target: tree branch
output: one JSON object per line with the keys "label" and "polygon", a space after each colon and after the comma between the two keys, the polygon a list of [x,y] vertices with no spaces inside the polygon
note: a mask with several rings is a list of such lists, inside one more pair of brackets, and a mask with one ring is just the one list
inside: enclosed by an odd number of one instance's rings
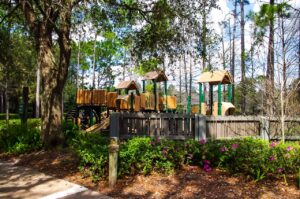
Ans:
{"label": "tree branch", "polygon": [[6,15],[1,19],[0,24],[2,24],[6,18],[10,17],[18,8],[20,5],[18,2],[17,5]]}

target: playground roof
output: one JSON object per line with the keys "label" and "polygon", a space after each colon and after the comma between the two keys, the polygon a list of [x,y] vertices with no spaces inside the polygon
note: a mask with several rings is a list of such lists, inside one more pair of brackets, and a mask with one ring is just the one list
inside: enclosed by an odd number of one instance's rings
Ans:
{"label": "playground roof", "polygon": [[168,79],[163,71],[152,71],[147,73],[146,73],[144,77],[143,76],[143,80],[156,80],[156,82],[158,82],[167,81]]}
{"label": "playground roof", "polygon": [[198,80],[198,83],[208,83],[212,85],[215,85],[220,83],[223,84],[232,84],[233,82],[233,80],[230,74],[227,70],[219,70],[217,71],[213,71],[205,72],[201,74]]}
{"label": "playground roof", "polygon": [[127,81],[124,81],[119,83],[116,87],[116,89],[124,89],[133,90],[137,90],[138,88],[137,83],[136,85],[135,81],[131,80]]}

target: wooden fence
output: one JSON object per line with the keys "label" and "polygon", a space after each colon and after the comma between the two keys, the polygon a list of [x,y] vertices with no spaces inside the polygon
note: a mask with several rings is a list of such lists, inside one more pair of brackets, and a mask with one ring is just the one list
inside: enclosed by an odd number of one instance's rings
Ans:
{"label": "wooden fence", "polygon": [[[138,113],[116,112],[111,114],[110,133],[110,137],[117,137],[121,139],[124,139],[136,136],[141,136],[162,137],[172,139],[178,139],[182,140],[187,139],[194,139],[198,140],[205,139],[226,139],[250,136],[255,137],[260,137],[264,139],[281,139],[281,125],[277,118],[268,118],[257,116],[210,116],[182,114],[166,113]],[[300,139],[300,118],[288,118],[285,120],[286,126],[286,139]]]}

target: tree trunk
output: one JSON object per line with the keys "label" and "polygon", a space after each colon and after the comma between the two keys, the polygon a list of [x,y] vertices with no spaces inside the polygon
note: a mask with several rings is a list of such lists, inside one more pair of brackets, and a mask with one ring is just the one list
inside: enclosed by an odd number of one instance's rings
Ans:
{"label": "tree trunk", "polygon": [[[183,56],[184,66],[184,76],[185,90],[185,99],[187,99],[188,93],[188,85],[187,70],[186,57],[186,55],[185,51]],[[186,102],[187,104],[187,101]]]}
{"label": "tree trunk", "polygon": [[40,67],[38,63],[37,65],[37,77],[36,82],[37,80],[36,85],[36,104],[35,117],[38,118],[40,117],[40,74],[41,76],[40,71]]}
{"label": "tree trunk", "polygon": [[[235,76],[235,45],[236,29],[237,13],[237,1],[235,1],[234,6],[234,19],[233,30],[232,41],[233,39],[232,46],[232,53],[231,74],[234,82]],[[232,88],[232,102],[234,105],[235,99],[235,86],[233,83]]]}
{"label": "tree trunk", "polygon": [[[271,116],[274,114],[273,111],[273,104],[274,84],[274,19],[270,19],[269,24],[269,39],[268,46],[267,65],[266,84],[266,88],[268,88],[268,92],[266,92],[267,104],[267,115]],[[270,0],[270,4],[272,8],[274,5],[274,0]]]}
{"label": "tree trunk", "polygon": [[245,114],[246,108],[246,94],[245,73],[245,48],[244,31],[244,24],[245,26],[244,17],[244,0],[241,0],[240,2],[241,16],[241,20],[240,24],[241,28],[241,81],[242,95],[241,110],[243,114]]}
{"label": "tree trunk", "polygon": [[80,61],[81,45],[81,34],[79,33],[78,49],[77,58],[77,64],[76,79],[76,87],[78,90],[79,86],[79,77],[80,65]]}
{"label": "tree trunk", "polygon": [[5,91],[5,118],[7,125],[9,121],[9,102],[8,87],[8,83],[6,78]]}
{"label": "tree trunk", "polygon": [[96,31],[94,40],[93,55],[93,75],[92,88],[95,89],[95,76],[96,62],[96,45],[97,37],[97,33]]}
{"label": "tree trunk", "polygon": [[[64,143],[64,138],[62,130],[62,93],[67,77],[71,51],[70,40],[69,34],[70,34],[71,21],[72,1],[63,1],[61,7],[52,7],[53,5],[49,1],[44,1],[44,6],[38,9],[43,9],[47,10],[42,16],[36,7],[26,0],[20,0],[22,10],[25,16],[26,22],[35,38],[35,43],[38,56],[38,63],[40,67],[41,77],[41,118],[42,124],[41,126],[42,136],[45,148],[55,147]],[[59,48],[59,53],[58,60],[55,60],[54,52],[55,48],[52,41],[54,30],[57,35],[57,40]],[[52,10],[56,10],[55,15],[53,14]],[[55,25],[55,20],[60,21]]]}
{"label": "tree trunk", "polygon": [[181,86],[182,88],[182,80],[181,82],[182,78],[181,71],[180,61],[178,61],[179,65],[178,63],[179,71],[179,103],[181,106],[182,102],[182,91]]}
{"label": "tree trunk", "polygon": [[206,34],[207,30],[206,25],[206,0],[204,0],[203,5],[204,3],[202,13],[202,31],[201,38],[202,50],[201,54],[202,58],[202,71],[205,70],[206,66],[206,60],[207,62],[206,55],[207,57],[206,46]]}

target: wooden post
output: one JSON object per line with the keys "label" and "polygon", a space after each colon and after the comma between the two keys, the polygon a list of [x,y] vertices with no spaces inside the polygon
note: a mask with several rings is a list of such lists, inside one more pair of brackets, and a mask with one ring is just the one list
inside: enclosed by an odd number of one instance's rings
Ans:
{"label": "wooden post", "polygon": [[261,117],[261,122],[260,137],[265,140],[269,141],[269,130],[270,122],[268,118],[266,117]]}
{"label": "wooden post", "polygon": [[221,83],[219,83],[218,86],[218,114],[219,116],[222,115],[222,92]]}
{"label": "wooden post", "polygon": [[199,140],[206,140],[206,116],[202,115],[200,115],[198,116],[199,130]]}
{"label": "wooden post", "polygon": [[116,137],[111,137],[110,139],[110,143],[108,148],[109,150],[109,187],[112,188],[114,187],[117,181],[117,174],[118,156],[119,147],[118,142],[118,138]]}

